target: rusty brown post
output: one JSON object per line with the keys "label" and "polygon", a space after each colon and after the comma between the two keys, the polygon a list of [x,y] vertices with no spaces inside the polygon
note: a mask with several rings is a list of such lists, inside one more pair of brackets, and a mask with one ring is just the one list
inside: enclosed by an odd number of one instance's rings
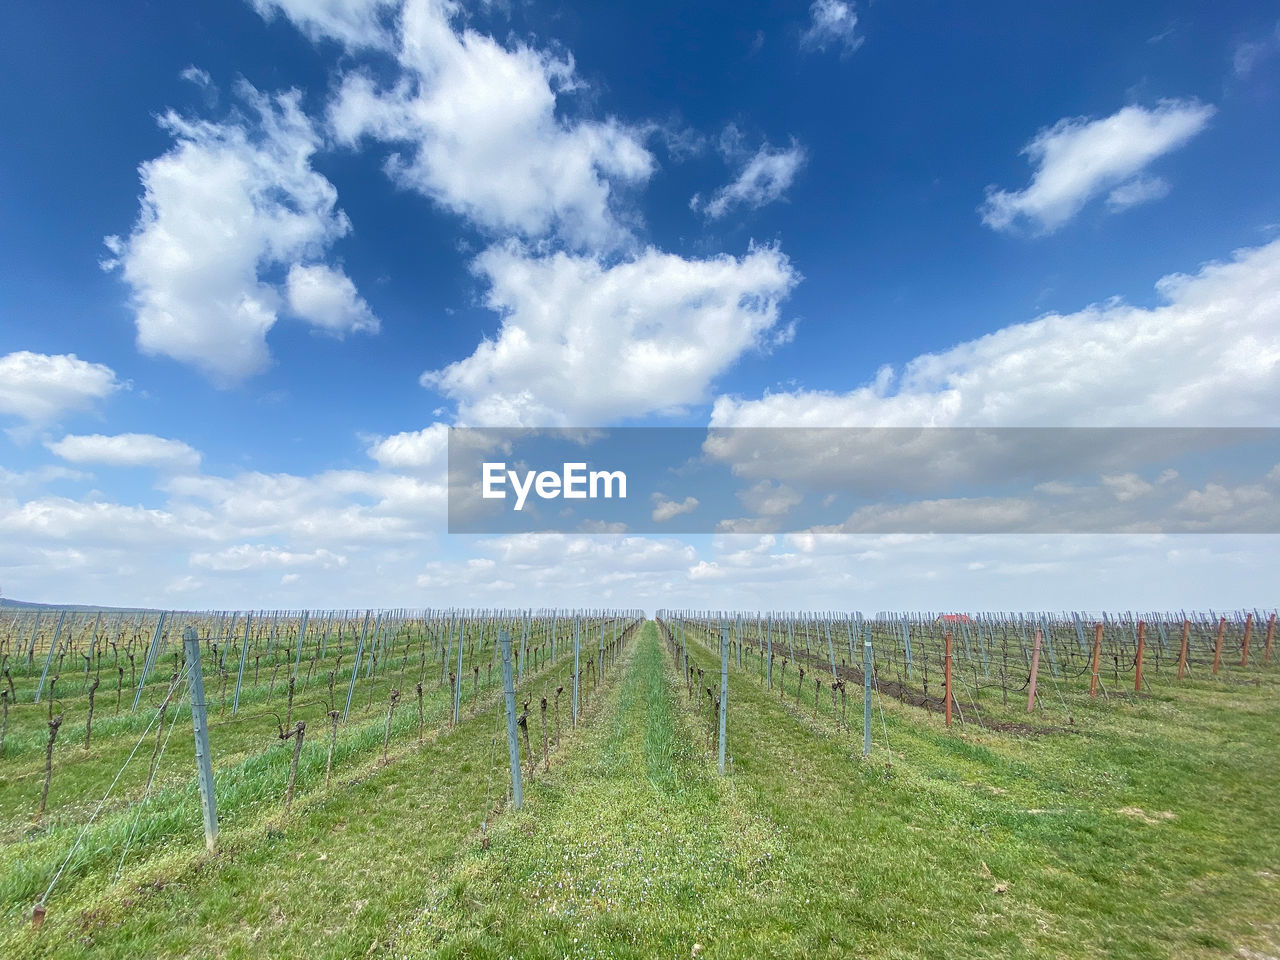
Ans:
{"label": "rusty brown post", "polygon": [[1142,684],[1142,675],[1145,641],[1145,621],[1139,620],[1137,627],[1137,645],[1135,661],[1135,683],[1134,688],[1135,692],[1140,693]]}
{"label": "rusty brown post", "polygon": [[1276,614],[1272,613],[1269,620],[1264,652],[1264,666],[1268,664],[1270,660],[1276,620]]}
{"label": "rusty brown post", "polygon": [[1097,623],[1095,629],[1095,640],[1093,652],[1090,688],[1090,697],[1096,697],[1099,680],[1099,675],[1101,648],[1103,633],[1103,623]]}
{"label": "rusty brown post", "polygon": [[1189,638],[1189,620],[1184,619],[1181,643],[1178,671],[1177,675],[1179,680],[1183,678],[1185,672],[1187,661]]}
{"label": "rusty brown post", "polygon": [[1224,631],[1227,617],[1223,616],[1220,619],[1216,637],[1215,652],[1212,673],[1216,676],[1219,671]]}
{"label": "rusty brown post", "polygon": [[1252,629],[1253,613],[1247,614],[1243,640],[1242,658],[1240,665],[1242,667],[1247,666],[1250,649],[1250,644]]}
{"label": "rusty brown post", "polygon": [[1026,712],[1031,713],[1034,708],[1038,670],[1042,637],[1041,629],[1037,629],[1036,631],[1031,663],[1031,671],[1029,681],[1029,688]]}
{"label": "rusty brown post", "polygon": [[948,630],[945,634],[944,684],[945,710],[945,724],[949,727],[952,723],[952,635]]}

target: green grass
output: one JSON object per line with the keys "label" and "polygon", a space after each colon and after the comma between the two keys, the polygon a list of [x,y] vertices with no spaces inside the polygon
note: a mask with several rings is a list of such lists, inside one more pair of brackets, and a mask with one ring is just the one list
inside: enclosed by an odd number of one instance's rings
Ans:
{"label": "green grass", "polygon": [[[95,878],[129,809],[111,814],[79,875],[52,901],[45,929],[33,935],[22,920],[24,856],[46,865],[70,838],[75,797],[62,797],[67,825],[30,838],[18,830],[16,810],[0,851],[1,953],[6,956],[379,957],[1263,957],[1280,955],[1280,706],[1276,667],[1176,682],[1163,670],[1147,696],[1089,700],[1082,690],[1047,687],[1044,706],[1029,722],[1050,732],[1023,736],[959,722],[947,730],[940,716],[888,699],[876,703],[874,753],[861,758],[861,688],[848,690],[846,726],[826,690],[815,704],[811,673],[797,703],[795,667],[788,668],[786,696],[765,687],[752,660],[730,668],[728,777],[717,776],[707,705],[691,699],[654,623],[648,623],[592,696],[582,724],[525,787],[525,808],[489,818],[489,847],[480,846],[479,819],[500,802],[507,780],[499,706],[490,698],[455,730],[439,724],[420,749],[407,727],[393,734],[392,763],[380,764],[381,714],[351,726],[349,758],[330,792],[316,786],[313,768],[289,819],[279,813],[280,757],[242,757],[224,770],[231,809],[218,855],[203,856],[189,778],[165,783],[165,803],[143,811],[150,840],[120,883]],[[538,748],[537,695],[565,679],[566,661],[524,683],[534,700],[531,733]],[[1016,702],[1005,708],[998,693],[980,701],[986,721],[1027,720]],[[718,681],[719,655],[691,641],[689,654],[711,685]],[[189,749],[189,716],[175,733]],[[416,727],[416,707],[400,707]]]}
{"label": "green grass", "polygon": [[[236,957],[281,956],[345,957],[362,955],[415,909],[422,886],[469,844],[479,844],[481,820],[502,806],[508,780],[500,704],[484,696],[474,717],[465,711],[460,726],[429,728],[424,745],[416,745],[416,705],[397,710],[389,765],[380,762],[384,713],[346,731],[347,756],[329,791],[323,789],[324,736],[309,755],[291,816],[284,815],[279,800],[287,767],[284,750],[255,754],[219,776],[219,852],[205,855],[192,783],[184,796],[144,807],[134,843],[142,852],[117,883],[110,878],[130,816],[128,809],[93,826],[74,876],[60,880],[44,929],[32,934],[24,920],[32,901],[75,839],[71,825],[6,845],[0,883],[8,912],[0,943],[11,944],[21,957],[80,957],[87,948],[100,957],[167,956]],[[562,657],[551,667],[530,673],[516,689],[521,702],[569,685],[570,658]],[[448,715],[442,702],[436,719]],[[190,718],[184,730],[189,748]]]}
{"label": "green grass", "polygon": [[741,931],[747,943],[756,933],[753,955],[768,953],[767,931],[757,925],[758,902],[778,897],[784,879],[778,863],[784,852],[778,827],[739,802],[731,784],[709,773],[698,738],[674,696],[654,625],[647,624],[617,694],[567,762],[528,791],[524,811],[503,818],[489,850],[469,853],[441,883],[425,893],[426,910],[390,951],[396,956],[635,956],[688,956],[693,944],[727,928]]}

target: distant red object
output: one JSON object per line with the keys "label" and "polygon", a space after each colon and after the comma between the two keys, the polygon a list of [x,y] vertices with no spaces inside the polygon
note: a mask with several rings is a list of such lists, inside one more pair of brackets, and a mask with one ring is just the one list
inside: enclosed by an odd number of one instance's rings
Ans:
{"label": "distant red object", "polygon": [[939,616],[937,622],[952,623],[971,623],[974,621],[969,616],[961,614],[944,614]]}

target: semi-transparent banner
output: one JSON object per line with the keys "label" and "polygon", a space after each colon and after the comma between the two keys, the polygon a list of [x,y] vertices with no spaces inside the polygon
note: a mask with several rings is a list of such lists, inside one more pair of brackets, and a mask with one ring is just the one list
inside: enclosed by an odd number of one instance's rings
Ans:
{"label": "semi-transparent banner", "polygon": [[737,428],[634,427],[574,429],[453,428],[449,433],[448,516],[450,533],[573,532],[612,533],[1100,533],[1280,532],[1280,430],[1269,428]]}

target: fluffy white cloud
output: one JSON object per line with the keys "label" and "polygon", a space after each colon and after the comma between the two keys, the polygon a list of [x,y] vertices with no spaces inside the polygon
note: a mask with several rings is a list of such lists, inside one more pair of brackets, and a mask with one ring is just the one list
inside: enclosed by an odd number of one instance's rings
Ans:
{"label": "fluffy white cloud", "polygon": [[250,0],[256,11],[269,21],[277,12],[282,13],[312,40],[333,39],[351,48],[386,48],[391,42],[392,34],[387,24],[388,13],[398,6],[399,0]]}
{"label": "fluffy white cloud", "polygon": [[1102,485],[1112,493],[1119,501],[1128,502],[1150,493],[1155,488],[1152,484],[1146,481],[1136,474],[1131,472],[1117,475],[1105,475],[1101,477]]}
{"label": "fluffy white cloud", "polygon": [[293,315],[310,323],[326,332],[339,337],[348,332],[377,333],[380,325],[366,302],[358,294],[354,284],[343,272],[322,264],[296,264],[291,267],[286,279],[286,291],[289,310]]}
{"label": "fluffy white cloud", "polygon": [[347,566],[349,558],[322,548],[308,552],[296,552],[274,546],[239,544],[219,551],[193,553],[190,559],[191,565],[215,571],[235,571],[261,570],[272,568],[318,567],[324,569]]}
{"label": "fluffy white cloud", "polygon": [[830,46],[839,47],[844,54],[854,52],[864,41],[857,33],[858,18],[853,4],[839,0],[814,0],[810,7],[810,22],[801,37],[801,48],[806,49],[826,50]]}
{"label": "fluffy white cloud", "polygon": [[764,479],[738,493],[738,497],[746,508],[757,516],[768,517],[779,517],[786,514],[803,501],[803,495],[785,484],[777,484]]}
{"label": "fluffy white cloud", "polygon": [[1205,128],[1216,108],[1193,100],[1163,100],[1153,110],[1132,104],[1103,119],[1066,118],[1038,133],[1022,150],[1036,167],[1030,184],[1021,191],[1008,191],[990,187],[980,212],[984,223],[995,230],[1010,230],[1025,222],[1039,233],[1052,233],[1076,215],[1090,199],[1110,189],[1113,207],[1121,208],[1162,195],[1168,190],[1161,180],[1137,180],[1142,171],[1157,158],[1181,146]]}
{"label": "fluffy white cloud", "polygon": [[677,516],[693,512],[699,505],[697,498],[689,496],[680,501],[670,500],[655,492],[652,496],[655,506],[652,512],[652,520],[659,523],[668,521]]}
{"label": "fluffy white cloud", "polygon": [[46,443],[47,448],[61,458],[71,463],[129,467],[144,466],[170,470],[193,470],[199,467],[202,454],[184,442],[146,434],[129,433],[111,436],[99,435],[68,435],[58,441]]}
{"label": "fluffy white cloud", "polygon": [[309,476],[285,474],[242,473],[232,477],[192,475],[169,478],[161,486],[170,496],[170,508],[180,515],[200,523],[223,539],[280,538],[296,543],[333,545],[406,541],[421,538],[427,530],[440,528],[444,513],[446,493],[443,481],[436,483],[391,473],[336,470]]}
{"label": "fluffy white cloud", "polygon": [[1168,275],[1155,285],[1165,303],[1145,309],[1114,301],[1065,315],[1050,314],[909,362],[898,378],[880,374],[874,383],[843,393],[806,390],[768,395],[758,400],[718,397],[711,418],[713,426],[868,427],[891,426],[1280,426],[1280,240],[1262,247],[1239,251],[1231,261],[1210,263],[1193,275]]}
{"label": "fluffy white cloud", "polygon": [[781,198],[792,183],[798,171],[805,161],[805,151],[794,141],[787,149],[773,148],[766,143],[746,161],[735,180],[716,191],[710,200],[704,201],[696,194],[689,203],[692,209],[702,212],[711,219],[721,218],[737,205],[755,209]]}
{"label": "fluffy white cloud", "polygon": [[365,136],[404,148],[388,158],[387,171],[397,181],[487,229],[533,238],[553,233],[572,245],[587,248],[617,247],[630,236],[613,209],[613,183],[637,184],[649,179],[655,163],[638,132],[614,120],[571,120],[557,114],[559,93],[579,86],[572,62],[518,42],[509,47],[469,28],[455,28],[459,5],[437,0],[409,0],[403,8],[398,35],[398,77],[389,85],[379,85],[367,71],[348,74],[330,108],[330,124],[338,140],[352,145]]}
{"label": "fluffy white cloud", "polygon": [[403,432],[374,440],[368,448],[368,455],[381,466],[388,469],[416,472],[443,472],[448,450],[448,426],[442,423],[436,423],[417,431]]}
{"label": "fluffy white cloud", "polygon": [[50,423],[69,410],[86,409],[120,389],[122,385],[111,368],[105,365],[81,360],[75,354],[49,355],[25,351],[18,351],[0,357],[0,414],[15,416],[34,424]]}
{"label": "fluffy white cloud", "polygon": [[703,401],[709,384],[745,351],[760,345],[777,323],[779,302],[798,280],[788,260],[775,248],[754,247],[744,256],[691,260],[649,249],[635,258],[607,266],[594,257],[563,254],[535,258],[511,246],[487,250],[475,262],[475,270],[490,283],[486,304],[504,317],[496,339],[483,341],[471,356],[423,375],[423,382],[458,402],[458,421],[473,426],[591,426]]}
{"label": "fluffy white cloud", "polygon": [[[300,318],[330,332],[376,330],[377,324],[349,280],[336,269],[313,264],[350,226],[331,182],[311,168],[310,159],[321,141],[300,108],[297,90],[271,98],[242,83],[239,92],[255,116],[218,123],[186,119],[170,111],[160,121],[177,142],[166,154],[139,166],[143,190],[139,219],[128,238],[108,237],[105,242],[114,256],[103,267],[120,269],[131,289],[139,349],[197,366],[221,385],[233,383],[267,368],[270,358],[265,338],[283,308],[292,308]],[[289,267],[288,304],[266,274],[278,267]]]}
{"label": "fluffy white cloud", "polygon": [[121,504],[99,499],[75,500],[66,497],[45,496],[23,502],[0,500],[0,532],[28,543],[71,541],[81,548],[93,545],[144,545],[159,550],[187,540],[208,540],[210,532],[188,522],[171,511]]}

